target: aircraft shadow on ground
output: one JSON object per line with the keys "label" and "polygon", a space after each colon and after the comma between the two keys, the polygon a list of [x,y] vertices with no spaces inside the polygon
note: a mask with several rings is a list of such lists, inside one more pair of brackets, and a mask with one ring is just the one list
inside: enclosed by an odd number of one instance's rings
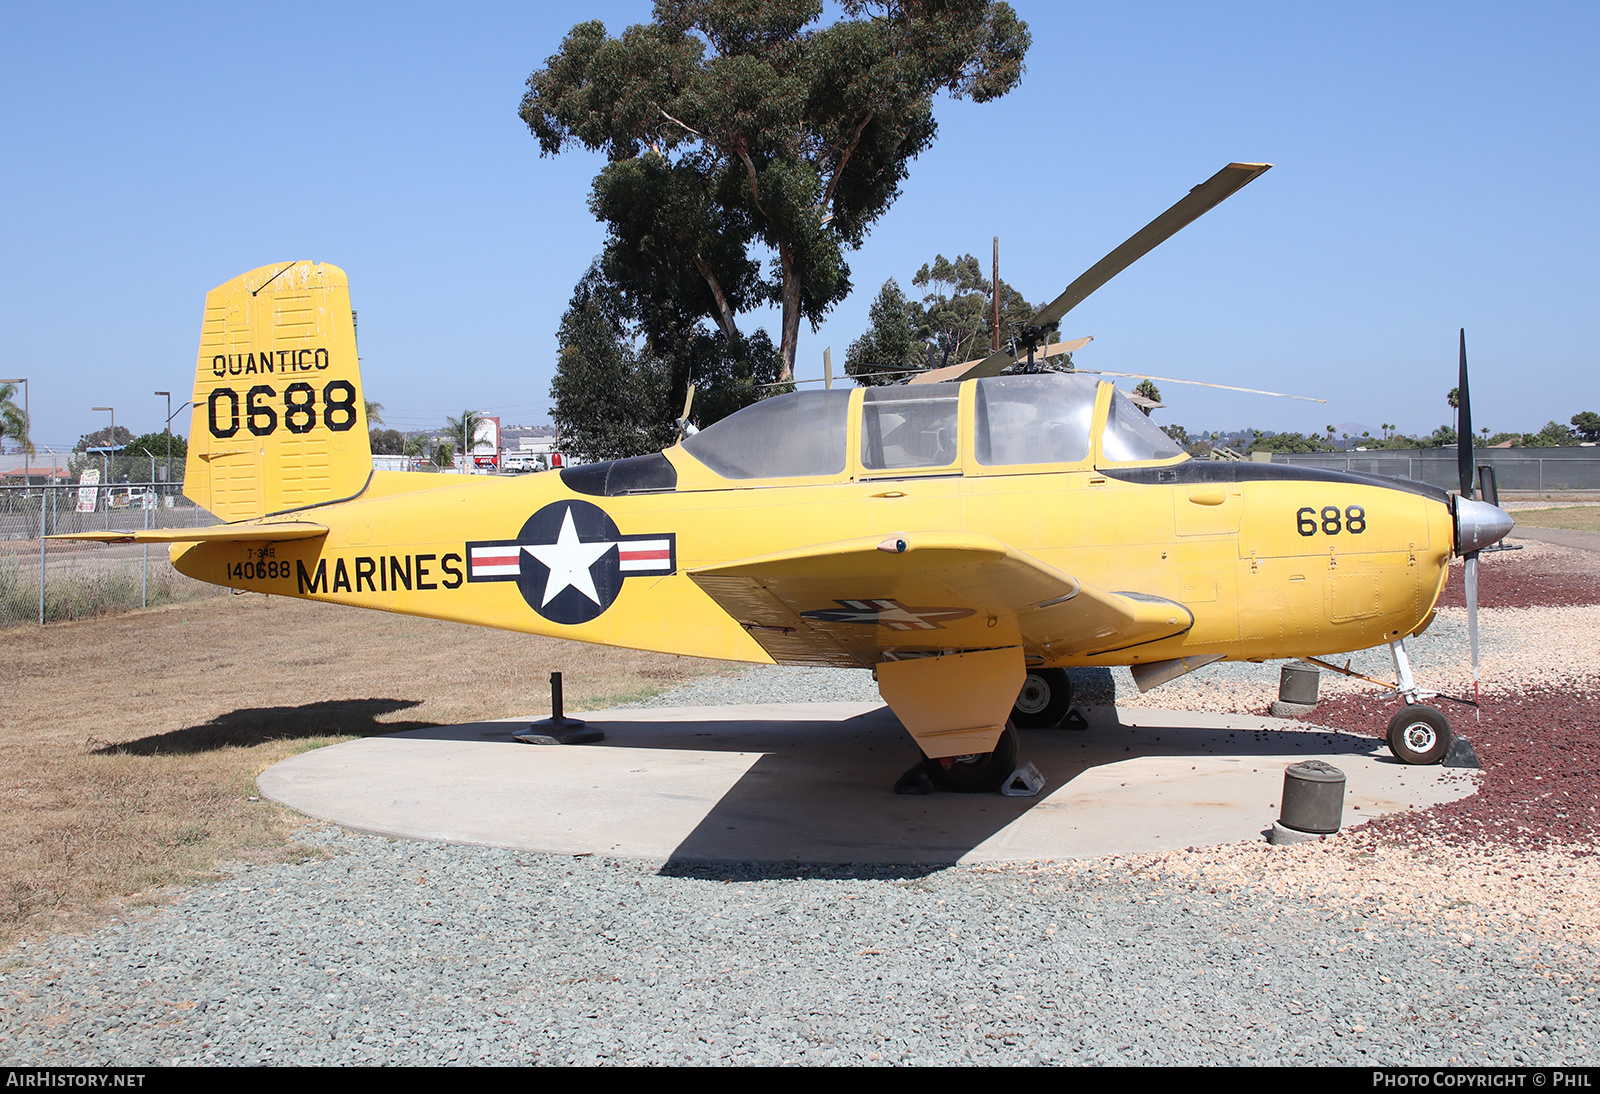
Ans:
{"label": "aircraft shadow on ground", "polygon": [[380,716],[420,706],[422,701],[387,698],[328,700],[303,705],[237,709],[222,715],[207,723],[93,749],[95,755],[127,754],[148,756],[200,753],[235,747],[248,747],[272,741],[297,740],[328,736],[374,737],[403,731],[430,729],[439,724],[431,721],[377,721]]}
{"label": "aircraft shadow on ground", "polygon": [[[1047,786],[1034,798],[955,794],[895,795],[891,789],[900,775],[919,761],[920,753],[886,707],[841,721],[675,723],[607,721],[601,711],[589,717],[609,735],[603,747],[693,749],[761,754],[673,851],[661,873],[721,880],[809,877],[916,877],[949,867],[1087,771],[1123,761],[1154,757],[1172,761],[1216,756],[1221,762],[1291,764],[1311,756],[1371,755],[1382,743],[1372,738],[1323,729],[1260,729],[1257,719],[1244,715],[1233,729],[1123,724],[1115,707],[1092,708],[1086,730],[1045,729],[1022,732],[1022,756],[1043,771]],[[905,862],[885,866],[884,841],[904,849]],[[891,842],[876,838],[892,831]]]}

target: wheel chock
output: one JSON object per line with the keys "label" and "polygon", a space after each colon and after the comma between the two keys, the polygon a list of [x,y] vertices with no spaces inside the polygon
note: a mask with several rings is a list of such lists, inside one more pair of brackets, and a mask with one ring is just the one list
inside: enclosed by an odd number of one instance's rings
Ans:
{"label": "wheel chock", "polygon": [[927,795],[932,793],[934,789],[933,783],[919,763],[904,773],[894,785],[894,793],[898,795]]}
{"label": "wheel chock", "polygon": [[1044,787],[1045,778],[1033,762],[1025,762],[1014,770],[1001,786],[1000,792],[1003,796],[1020,797],[1033,797]]}
{"label": "wheel chock", "polygon": [[1454,735],[1450,751],[1441,762],[1441,766],[1462,768],[1481,769],[1482,765],[1468,739],[1460,735]]}

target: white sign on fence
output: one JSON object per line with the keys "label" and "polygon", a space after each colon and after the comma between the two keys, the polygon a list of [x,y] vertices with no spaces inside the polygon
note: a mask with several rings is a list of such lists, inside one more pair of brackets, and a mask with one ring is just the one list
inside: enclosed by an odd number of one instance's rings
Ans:
{"label": "white sign on fence", "polygon": [[100,473],[99,469],[86,469],[81,473],[76,511],[82,513],[91,513],[95,511],[97,506],[97,498]]}

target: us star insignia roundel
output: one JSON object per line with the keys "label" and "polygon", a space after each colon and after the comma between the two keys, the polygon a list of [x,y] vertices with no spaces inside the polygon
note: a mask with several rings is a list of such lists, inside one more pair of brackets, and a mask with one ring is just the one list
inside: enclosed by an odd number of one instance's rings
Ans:
{"label": "us star insignia roundel", "polygon": [[515,581],[523,598],[540,616],[560,624],[580,624],[598,617],[617,599],[625,577],[669,575],[675,571],[675,533],[622,536],[612,519],[598,506],[577,499],[547,504],[528,519],[515,540],[467,542],[470,581]]}

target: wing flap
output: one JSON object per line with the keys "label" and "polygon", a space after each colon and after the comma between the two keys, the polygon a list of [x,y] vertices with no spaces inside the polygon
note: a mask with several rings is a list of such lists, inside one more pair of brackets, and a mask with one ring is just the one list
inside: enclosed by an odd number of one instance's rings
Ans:
{"label": "wing flap", "polygon": [[1045,657],[1119,649],[1180,633],[1192,625],[1193,617],[1181,604],[1157,598],[1099,590],[994,538],[976,533],[933,532],[872,537],[822,544],[690,571],[689,576],[780,663],[876,664],[888,653],[986,649],[1022,645]]}

